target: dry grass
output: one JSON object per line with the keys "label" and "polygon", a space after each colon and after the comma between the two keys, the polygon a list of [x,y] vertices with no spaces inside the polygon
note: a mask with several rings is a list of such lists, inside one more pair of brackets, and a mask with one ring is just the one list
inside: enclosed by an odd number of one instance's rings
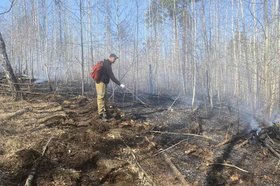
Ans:
{"label": "dry grass", "polygon": [[[234,166],[239,166],[251,172],[260,168],[256,166],[262,163],[262,169],[268,172],[272,167],[274,171],[279,170],[278,162],[277,168],[271,166],[269,151],[264,155],[258,149],[261,145],[248,143],[242,148],[226,144],[220,147],[216,147],[219,141],[223,141],[226,135],[233,135],[236,131],[236,119],[235,115],[220,114],[203,120],[203,135],[211,136],[216,142],[194,136],[185,137],[176,134],[188,132],[188,127],[191,122],[191,112],[164,112],[153,114],[154,120],[149,120],[149,123],[141,123],[136,120],[117,121],[120,123],[103,123],[95,119],[96,112],[94,103],[82,97],[65,100],[51,96],[46,100],[33,99],[35,100],[13,102],[10,98],[0,97],[0,155],[0,185],[16,185],[6,183],[15,183],[27,175],[35,161],[42,152],[42,148],[51,136],[54,137],[49,147],[47,157],[41,166],[41,171],[36,180],[36,185],[74,185],[81,183],[123,183],[118,185],[133,185],[127,184],[128,180],[135,185],[181,185],[162,155],[152,156],[160,149],[168,149],[167,154],[180,172],[192,185],[202,185],[217,173],[217,179],[226,180],[239,184],[241,180],[252,186],[251,180],[243,176],[244,172],[237,170]],[[223,170],[219,172],[215,168],[215,164],[221,164],[225,164]],[[161,133],[151,133],[153,123]],[[275,179],[266,183],[279,183],[275,175],[267,174]],[[232,155],[221,161],[214,161],[224,157],[228,153]],[[24,110],[21,114],[12,116],[20,110]],[[81,126],[82,121],[89,124]],[[187,143],[177,143],[183,140]],[[20,157],[19,153],[26,153]],[[31,109],[25,111],[25,107]]]}
{"label": "dry grass", "polygon": [[[43,113],[39,112],[37,113],[33,112],[34,108],[39,110],[44,110],[45,107],[51,108],[49,104],[41,102],[35,103],[30,103],[26,101],[19,101],[15,102],[10,98],[1,96],[0,99],[1,104],[0,105],[0,148],[0,165],[5,168],[5,167],[10,170],[13,170],[13,162],[17,156],[17,152],[23,149],[34,149],[40,152],[42,147],[40,147],[38,142],[43,142],[47,140],[51,136],[59,136],[65,133],[66,131],[55,128],[50,128],[42,127],[37,130],[33,132],[31,131],[39,127],[38,121],[36,118],[42,117]],[[10,118],[13,114],[20,110],[25,108],[32,108],[32,109],[12,118]],[[55,102],[51,106],[57,105]],[[57,109],[61,111],[61,108]]]}

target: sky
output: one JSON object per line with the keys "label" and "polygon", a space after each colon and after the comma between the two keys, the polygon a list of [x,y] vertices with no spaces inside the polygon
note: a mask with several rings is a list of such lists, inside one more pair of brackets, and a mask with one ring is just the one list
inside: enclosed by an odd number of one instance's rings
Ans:
{"label": "sky", "polygon": [[[129,19],[126,19],[132,22],[136,21],[132,18],[136,16],[129,16],[134,14],[136,14],[135,5],[136,1],[130,0],[118,0],[119,4],[121,5],[120,10],[121,16],[125,17],[129,17]],[[219,6],[220,11],[219,14],[227,14],[229,19],[230,18],[232,14],[241,18],[240,11],[239,14],[235,11],[236,9],[232,11],[230,7],[232,2],[232,0],[222,0],[224,1],[220,1]],[[79,0],[67,0],[67,4],[70,6],[65,8],[67,9],[65,10],[69,11],[71,16],[73,20],[78,22],[79,10]],[[246,22],[246,25],[250,26],[253,24],[252,17],[251,13],[252,9],[250,6],[252,6],[252,0],[242,0],[244,8],[244,14]],[[2,12],[6,11],[10,8],[11,2],[12,0],[0,0],[0,12]],[[149,0],[143,0],[141,1],[139,0],[139,15],[142,15],[138,17],[143,17],[143,15],[143,14],[147,7],[147,2],[148,4]],[[207,12],[209,12],[210,7],[211,3],[211,0],[205,0],[206,13],[206,17],[208,15]],[[48,5],[54,2],[56,0],[46,0],[46,4]],[[263,15],[261,15],[260,11],[257,10],[259,20],[261,20]],[[263,0],[256,0],[256,5],[259,6]],[[116,4],[117,0],[110,0],[110,1],[113,6]],[[98,0],[94,0],[91,2],[97,2],[98,4]],[[16,3],[21,0],[15,0],[15,4]],[[96,9],[96,11],[103,11],[100,9]],[[268,3],[274,2],[269,0]],[[112,10],[116,9],[112,6]],[[222,20],[226,22],[226,19]],[[112,18],[115,15],[113,14]],[[221,23],[222,25],[225,23]]]}
{"label": "sky", "polygon": [[[215,37],[215,29],[219,28],[221,37],[231,41],[233,31],[242,31],[242,20],[241,13],[237,7],[231,8],[232,0],[219,0],[219,4],[214,0],[205,0],[206,29],[210,37]],[[116,22],[122,22],[125,29],[128,29],[126,33],[131,35],[126,37],[135,40],[136,38],[136,30],[137,26],[136,21],[137,14],[136,9],[136,2],[139,2],[139,17],[138,15],[139,22],[138,26],[139,32],[138,36],[140,45],[144,42],[151,32],[145,27],[145,18],[144,14],[147,10],[148,4],[151,0],[107,0],[112,8],[110,9],[111,13],[110,21],[113,26],[111,28],[116,34]],[[93,22],[95,42],[104,42],[104,34],[97,34],[100,33],[104,33],[104,25],[106,25],[105,14],[105,7],[99,5],[96,6],[97,3],[107,1],[105,0],[91,0],[93,8]],[[79,0],[64,0],[61,2],[68,2],[63,4],[62,9],[68,17],[68,21],[71,22],[72,27],[71,28],[74,32],[76,38],[79,38],[80,30],[80,22],[79,18],[80,14],[79,9]],[[251,14],[252,8],[252,0],[242,0],[245,20],[245,27],[247,36],[254,33],[253,18]],[[172,34],[172,22],[167,22],[164,26],[164,30],[162,33],[167,39],[168,44]],[[0,21],[4,20],[9,24],[2,24],[0,31],[10,28],[11,13],[8,13],[3,16],[0,16]],[[49,18],[55,12],[54,4],[55,0],[45,0],[48,11]],[[12,0],[0,0],[0,12],[7,11],[10,7]],[[263,21],[262,6],[260,3],[264,0],[255,0],[256,2],[258,20]],[[201,2],[195,3],[198,24],[203,24],[202,23],[201,17]],[[90,33],[87,23],[88,19],[86,13],[85,12],[83,29],[85,34]],[[235,24],[231,24],[232,15],[235,21],[240,20],[239,29]],[[52,18],[53,24],[48,25],[54,27],[57,22],[57,16]],[[257,22],[261,34],[262,23]],[[218,14],[219,22],[215,20],[215,13]],[[15,0],[15,3],[22,3],[22,0]],[[204,37],[199,35],[202,31],[197,33],[199,38]],[[219,11],[217,12],[209,11],[214,9]],[[275,0],[268,0],[269,4]],[[89,45],[91,43],[84,43],[85,46]],[[85,4],[89,0],[83,0]],[[117,20],[117,14],[119,14],[119,20]],[[237,0],[233,0],[233,2],[238,2]],[[86,7],[84,11],[88,12]],[[51,27],[49,31],[54,30]],[[218,6],[218,9],[213,7]],[[203,28],[199,25],[198,28]],[[118,3],[119,7],[116,7]]]}
{"label": "sky", "polygon": [[0,0],[0,12],[2,12],[6,11],[10,8],[11,2],[11,0]]}

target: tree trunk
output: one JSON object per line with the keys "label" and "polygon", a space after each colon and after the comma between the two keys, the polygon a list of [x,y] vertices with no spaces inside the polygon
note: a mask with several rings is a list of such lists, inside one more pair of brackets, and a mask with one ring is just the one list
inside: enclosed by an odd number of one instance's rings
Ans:
{"label": "tree trunk", "polygon": [[12,94],[13,98],[16,100],[18,100],[20,97],[20,93],[19,95],[20,88],[18,84],[17,85],[17,80],[15,76],[9,60],[6,51],[6,49],[4,40],[3,40],[1,32],[0,33],[0,60],[3,67],[4,72],[7,80],[9,84]]}
{"label": "tree trunk", "polygon": [[264,54],[263,59],[264,57],[264,67],[265,87],[265,91],[264,93],[266,102],[266,106],[267,110],[266,109],[266,114],[269,114],[269,112],[271,105],[272,100],[271,99],[271,86],[272,82],[270,80],[271,77],[270,72],[271,74],[270,67],[270,61],[269,56],[270,58],[270,53],[269,49],[270,49],[269,43],[270,37],[269,29],[268,6],[268,2],[269,1],[265,0],[263,5],[264,7],[264,25],[265,33],[264,35],[265,39]]}
{"label": "tree trunk", "polygon": [[85,80],[84,75],[84,50],[83,46],[84,42],[83,37],[83,9],[82,0],[80,0],[80,28],[81,36],[80,34],[81,48],[81,65],[82,81],[82,95],[84,95],[84,78]]}
{"label": "tree trunk", "polygon": [[188,14],[186,10],[184,10],[183,13],[183,23],[182,27],[183,25],[182,31],[183,29],[182,44],[182,68],[183,84],[183,92],[185,96],[187,93],[186,77],[187,79],[186,72],[187,55],[187,24]]}

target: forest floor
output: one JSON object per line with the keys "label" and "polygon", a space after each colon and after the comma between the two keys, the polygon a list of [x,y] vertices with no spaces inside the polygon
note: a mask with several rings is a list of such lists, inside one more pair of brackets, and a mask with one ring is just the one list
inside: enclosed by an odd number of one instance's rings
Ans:
{"label": "forest floor", "polygon": [[[175,101],[167,97],[161,97],[149,95],[143,96],[144,101],[149,105],[144,106],[124,97],[120,97],[116,104],[110,106],[111,119],[106,123],[97,118],[96,100],[80,96],[69,98],[58,95],[50,94],[39,96],[33,96],[24,101],[15,102],[5,96],[0,96],[0,185],[24,185],[33,168],[34,176],[33,183],[40,186],[83,185],[219,185],[280,185],[280,160],[257,136],[256,132],[252,131],[248,122],[237,113],[226,106],[218,105],[211,109],[201,106],[194,111],[183,102]],[[280,137],[266,130],[276,151],[280,142]],[[261,126],[265,129],[269,126]],[[171,108],[172,103],[176,103]]]}

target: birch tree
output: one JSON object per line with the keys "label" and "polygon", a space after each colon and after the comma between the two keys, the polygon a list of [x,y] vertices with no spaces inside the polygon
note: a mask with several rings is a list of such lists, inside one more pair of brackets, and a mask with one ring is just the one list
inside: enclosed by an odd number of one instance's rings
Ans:
{"label": "birch tree", "polygon": [[10,87],[10,89],[12,93],[12,97],[16,100],[18,100],[20,97],[19,90],[20,92],[20,86],[19,88],[18,82],[16,76],[15,76],[11,65],[9,59],[7,55],[5,43],[2,37],[2,35],[0,32],[0,60],[5,73],[6,78]]}

